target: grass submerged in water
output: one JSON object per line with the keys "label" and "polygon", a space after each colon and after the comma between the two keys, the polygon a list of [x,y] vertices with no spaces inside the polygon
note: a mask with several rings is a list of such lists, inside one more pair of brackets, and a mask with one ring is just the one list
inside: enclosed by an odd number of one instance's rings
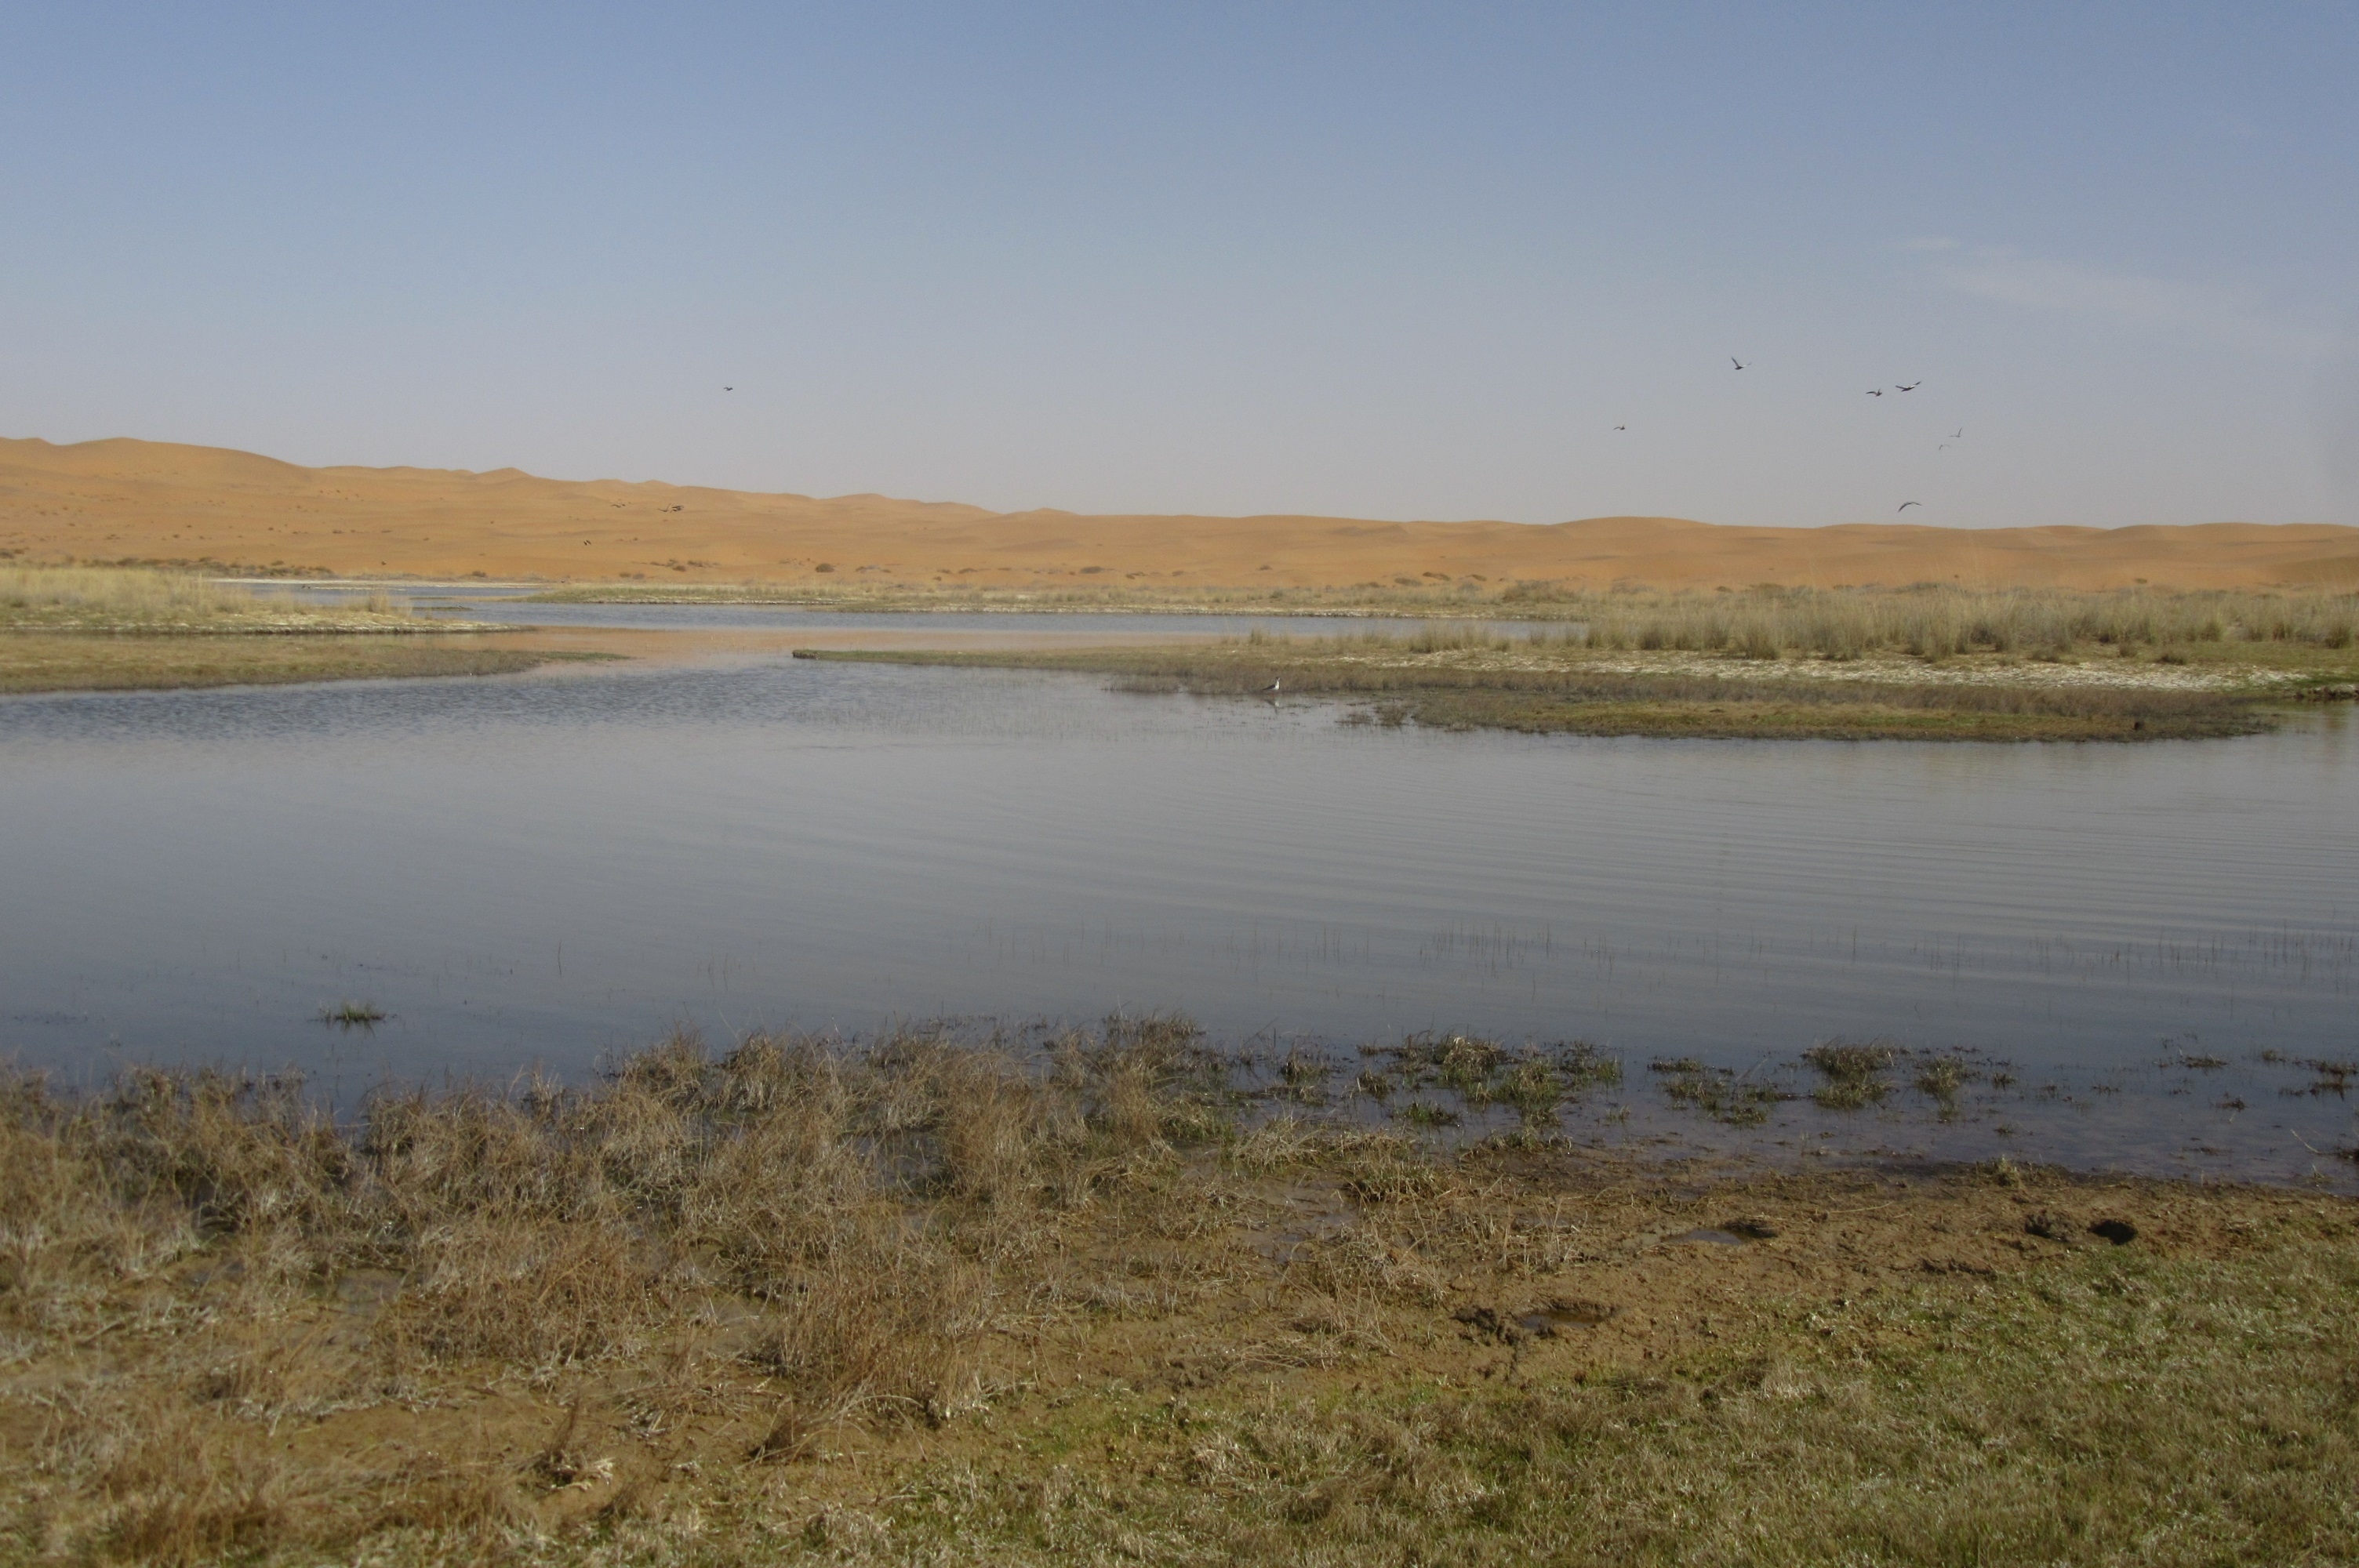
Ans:
{"label": "grass submerged in water", "polygon": [[[685,1038],[618,1061],[593,1085],[382,1091],[338,1124],[287,1081],[148,1070],[81,1095],[15,1076],[0,1090],[0,1535],[19,1561],[839,1563],[1015,1562],[2270,1562],[2343,1560],[2359,1548],[2359,1205],[2310,1194],[2071,1178],[2021,1168],[1711,1179],[1533,1142],[1463,1147],[1284,1114],[1248,1127],[1185,1021],[1150,1018],[1054,1039],[1035,1054],[916,1031],[861,1047],[760,1035],[717,1057]],[[1520,1072],[1603,1071],[1574,1049],[1521,1054],[1439,1035],[1411,1040],[1383,1069],[1513,1101]],[[1759,1240],[1686,1245],[1701,1225]]]}
{"label": "grass submerged in water", "polygon": [[1835,1039],[1817,1044],[1801,1053],[1804,1062],[1818,1072],[1822,1082],[1811,1098],[1824,1109],[1851,1110],[1881,1102],[1891,1091],[1888,1071],[1904,1054],[1902,1048],[1888,1041],[1854,1042]]}

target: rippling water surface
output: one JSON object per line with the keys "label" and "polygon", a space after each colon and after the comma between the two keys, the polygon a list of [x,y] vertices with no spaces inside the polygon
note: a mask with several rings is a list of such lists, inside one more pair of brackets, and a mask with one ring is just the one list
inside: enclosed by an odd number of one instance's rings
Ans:
{"label": "rippling water surface", "polygon": [[[1806,1092],[1799,1051],[1838,1034],[1965,1054],[1972,1088],[1953,1120],[1905,1087],[1883,1108],[1840,1118],[1792,1101],[1757,1135],[1768,1146],[1981,1153],[2344,1181],[2352,1111],[2304,1062],[2359,1057],[2359,736],[2341,716],[2308,716],[2271,737],[2145,747],[1656,741],[1446,734],[1339,725],[1337,708],[1121,696],[1093,677],[897,668],[758,657],[541,677],[0,700],[0,1053],[82,1075],[132,1057],[302,1065],[348,1087],[384,1073],[509,1075],[528,1061],[572,1071],[685,1022],[718,1039],[761,1024],[870,1029],[894,1018],[1090,1019],[1114,1009],[1184,1008],[1224,1042],[1335,1054],[1427,1028],[1597,1044],[1625,1060],[1625,1081],[1583,1108],[1593,1132],[1706,1141],[1729,1135],[1664,1103],[1647,1063],[1687,1056]],[[367,1000],[393,1016],[368,1033],[321,1026],[321,1007]]]}

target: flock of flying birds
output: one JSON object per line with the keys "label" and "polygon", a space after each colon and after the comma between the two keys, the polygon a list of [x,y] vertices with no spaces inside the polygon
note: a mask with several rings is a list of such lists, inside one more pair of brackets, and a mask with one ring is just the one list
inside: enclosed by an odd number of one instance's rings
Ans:
{"label": "flock of flying birds", "polygon": [[[1888,390],[1899,394],[1912,393],[1924,384],[1921,379],[1906,384],[1896,384]],[[1951,438],[1939,444],[1937,450],[1947,450],[1951,444],[1963,439],[1964,432],[1962,427],[1952,433]],[[1908,501],[1901,503],[1896,512],[1904,513],[1911,507],[1921,508],[1923,503],[1917,501]],[[1731,363],[1735,371],[1742,372],[1749,367],[1746,362],[1731,355]],[[1886,395],[1886,388],[1875,387],[1867,390],[1865,395],[1874,397]],[[1626,424],[1618,423],[1611,428],[1617,432],[1627,431]]]}
{"label": "flock of flying birds", "polygon": [[[1896,384],[1890,390],[1900,395],[1912,393],[1923,384],[1921,380],[1907,384]],[[1964,432],[1962,426],[1949,440],[1940,443],[1937,449],[1945,450],[1953,443],[1963,438]],[[1922,503],[1915,501],[1903,502],[1897,511],[1903,514],[1911,507],[1921,508]],[[1745,362],[1732,355],[1731,363],[1735,371],[1741,372],[1748,368]],[[1866,395],[1879,397],[1885,395],[1886,389],[1882,387],[1868,389]],[[1627,431],[1626,424],[1618,423],[1612,427],[1616,432]],[[725,393],[734,392],[734,385],[723,385],[721,389]],[[1273,686],[1271,691],[1277,689]]]}

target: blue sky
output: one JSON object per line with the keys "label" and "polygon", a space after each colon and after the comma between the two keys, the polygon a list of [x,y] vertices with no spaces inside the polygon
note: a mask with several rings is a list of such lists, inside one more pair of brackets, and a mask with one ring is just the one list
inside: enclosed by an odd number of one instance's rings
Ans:
{"label": "blue sky", "polygon": [[1778,524],[1915,519],[1960,524],[2359,520],[2359,5],[2263,6],[1076,5],[211,7],[8,5],[0,13],[0,433],[72,440],[116,434],[243,447],[307,462],[412,463],[1113,511],[1277,512],[1537,521],[1631,512]]}

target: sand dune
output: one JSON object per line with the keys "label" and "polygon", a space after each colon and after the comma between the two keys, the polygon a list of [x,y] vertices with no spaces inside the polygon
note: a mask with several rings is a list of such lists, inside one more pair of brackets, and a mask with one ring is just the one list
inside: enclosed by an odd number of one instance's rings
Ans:
{"label": "sand dune", "polygon": [[1293,515],[1217,517],[1013,513],[862,494],[822,499],[647,482],[552,481],[520,472],[299,466],[234,450],[117,438],[61,446],[37,439],[0,439],[0,550],[27,560],[164,561],[344,575],[661,581],[797,580],[995,587],[1038,584],[1172,589],[1541,580],[1579,587],[1900,584],[1931,579],[1973,587],[2359,587],[2359,529],[2326,524],[1962,529],[1857,524],[1810,528],[1730,527],[1666,517],[1603,517],[1542,525],[1476,521],[1395,523]]}

